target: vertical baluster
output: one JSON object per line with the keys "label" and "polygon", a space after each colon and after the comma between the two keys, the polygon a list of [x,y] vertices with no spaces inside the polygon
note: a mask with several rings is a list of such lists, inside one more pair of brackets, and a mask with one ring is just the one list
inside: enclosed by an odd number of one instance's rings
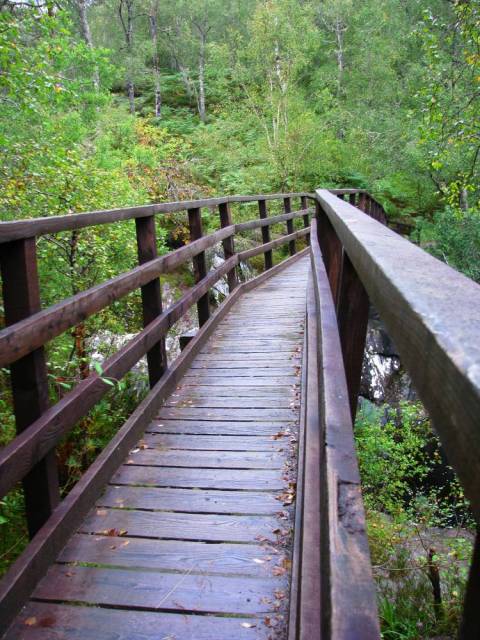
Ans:
{"label": "vertical baluster", "polygon": [[[1,247],[0,256],[6,324],[11,325],[39,311],[41,307],[36,255],[36,245],[35,238],[9,242]],[[13,363],[10,368],[13,399],[17,433],[21,433],[47,410],[49,406],[47,372],[44,349],[40,348]],[[30,538],[34,535],[46,521],[58,503],[60,499],[55,451],[53,449],[47,456],[33,467],[23,480],[27,521]]]}
{"label": "vertical baluster", "polygon": [[[289,213],[292,211],[291,206],[291,197],[286,197],[283,199],[284,203],[284,212]],[[294,224],[293,219],[289,219],[286,223],[287,229],[287,234],[290,234],[294,232]],[[292,257],[296,252],[296,247],[295,240],[291,240],[289,243],[289,252]]]}
{"label": "vertical baluster", "polygon": [[[155,220],[154,215],[142,218],[136,218],[136,230],[138,258],[140,265],[157,257],[157,250]],[[161,286],[160,279],[158,277],[141,288],[144,327],[162,313],[162,305]],[[161,337],[163,338],[149,350],[147,354],[149,381],[151,389],[157,383],[167,368],[167,361],[165,341],[165,337]]]}
{"label": "vertical baluster", "polygon": [[329,220],[327,215],[323,212],[318,203],[316,203],[316,213],[318,229],[318,238],[330,284],[334,304],[337,300],[340,280],[341,279],[342,255],[343,249],[334,229]]}
{"label": "vertical baluster", "polygon": [[[201,212],[201,208],[193,208],[188,210],[188,214],[190,234],[191,241],[201,238],[203,234],[202,229]],[[207,275],[206,260],[205,251],[203,251],[193,258],[193,262],[195,281],[197,283]],[[197,301],[199,327],[203,326],[210,316],[209,301],[209,293],[207,292]]]}
{"label": "vertical baluster", "polygon": [[362,211],[366,213],[367,209],[366,204],[366,194],[365,192],[361,192],[359,195],[359,202],[358,206]]}
{"label": "vertical baluster", "polygon": [[354,421],[356,413],[361,376],[363,357],[367,332],[369,309],[369,300],[368,295],[348,256],[344,250],[339,289],[337,311],[338,324],[348,388],[352,420]]}
{"label": "vertical baluster", "polygon": [[337,196],[340,200],[344,200],[344,194],[337,194]]}
{"label": "vertical baluster", "polygon": [[[301,203],[301,209],[304,210],[308,208],[307,201],[307,197],[302,195],[300,199]],[[304,228],[308,228],[310,224],[309,218],[309,214],[305,214],[304,216],[303,214],[303,222]],[[309,234],[305,236],[306,245],[310,245],[310,234]]]}
{"label": "vertical baluster", "polygon": [[[227,203],[221,203],[219,206],[220,223],[222,228],[232,225],[232,217],[228,201]],[[232,236],[223,240],[224,257],[226,261],[235,254],[234,241],[234,237]],[[237,287],[238,283],[236,272],[236,268],[235,267],[227,273],[227,278],[230,294]]]}
{"label": "vertical baluster", "polygon": [[349,196],[349,201],[351,205],[355,206],[356,204],[356,193],[351,193]]}
{"label": "vertical baluster", "polygon": [[[259,216],[262,220],[268,217],[266,200],[258,200],[259,210]],[[262,243],[264,244],[270,242],[271,238],[270,233],[270,226],[269,225],[261,227],[262,237]],[[273,264],[273,257],[272,250],[269,250],[264,253],[265,266],[265,270],[272,268]]]}

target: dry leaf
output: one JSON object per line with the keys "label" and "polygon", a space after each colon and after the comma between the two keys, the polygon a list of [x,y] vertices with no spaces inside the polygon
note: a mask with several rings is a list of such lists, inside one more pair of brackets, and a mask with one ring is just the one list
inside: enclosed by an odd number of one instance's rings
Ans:
{"label": "dry leaf", "polygon": [[37,623],[37,618],[33,616],[28,618],[27,618],[24,623],[25,625],[30,626],[35,626]]}

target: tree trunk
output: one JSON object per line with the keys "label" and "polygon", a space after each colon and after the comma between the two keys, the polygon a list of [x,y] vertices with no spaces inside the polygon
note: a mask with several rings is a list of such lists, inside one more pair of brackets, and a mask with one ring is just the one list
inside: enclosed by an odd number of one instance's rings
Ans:
{"label": "tree trunk", "polygon": [[202,30],[200,32],[200,43],[199,66],[199,86],[198,109],[200,118],[203,123],[206,121],[206,113],[205,90],[205,59],[206,37],[206,32]]}
{"label": "tree trunk", "polygon": [[[84,40],[88,47],[93,51],[93,42],[90,28],[87,15],[87,5],[86,0],[77,0],[76,5],[79,16],[81,33]],[[93,82],[95,90],[98,91],[100,84],[99,71],[97,65],[95,65],[93,76]]]}
{"label": "tree trunk", "polygon": [[[127,56],[127,65],[126,90],[129,101],[131,115],[135,115],[134,89],[133,72],[133,62],[132,58],[133,54],[133,22],[134,18],[133,13],[134,0],[120,0],[118,11],[125,37]],[[126,16],[124,16],[124,9],[126,6]]]}
{"label": "tree trunk", "polygon": [[160,71],[159,67],[158,44],[158,33],[156,9],[153,5],[149,16],[151,40],[152,40],[153,58],[152,56],[153,66],[154,86],[155,116],[159,118],[161,117],[162,98],[161,93]]}
{"label": "tree trunk", "polygon": [[335,24],[335,32],[337,47],[336,51],[338,72],[337,79],[337,97],[341,96],[343,88],[344,58],[343,40],[345,27],[344,26],[339,18],[337,18]]}

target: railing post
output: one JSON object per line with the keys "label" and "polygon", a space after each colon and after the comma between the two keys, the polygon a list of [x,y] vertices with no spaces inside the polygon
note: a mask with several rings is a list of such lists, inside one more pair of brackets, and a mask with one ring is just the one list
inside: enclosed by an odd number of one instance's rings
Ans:
{"label": "railing post", "polygon": [[316,202],[316,211],[318,234],[318,238],[331,288],[334,304],[336,304],[341,276],[342,260],[342,255],[343,251],[342,246],[328,217],[321,208],[318,202]]}
{"label": "railing post", "polygon": [[[201,238],[203,234],[202,230],[201,209],[197,208],[188,209],[188,215],[190,234],[190,240],[193,241]],[[206,259],[205,251],[203,251],[193,258],[193,265],[196,284],[207,275]],[[207,292],[198,300],[197,305],[199,327],[203,326],[210,316],[209,301],[209,293]]]}
{"label": "railing post", "polygon": [[365,192],[361,192],[359,195],[359,201],[358,206],[362,211],[366,213],[367,211],[367,197]]}
{"label": "railing post", "polygon": [[[219,204],[220,224],[222,228],[232,225],[232,219],[229,202]],[[227,260],[235,254],[234,241],[234,237],[232,236],[223,240],[223,247],[225,260]],[[238,282],[236,273],[236,269],[235,267],[227,273],[227,279],[230,294],[238,286]]]}
{"label": "railing post", "polygon": [[349,201],[351,205],[355,206],[356,200],[356,193],[351,193],[349,196]]}
{"label": "railing post", "polygon": [[[268,217],[267,209],[266,200],[258,200],[259,210],[259,215],[262,220]],[[265,270],[272,268],[273,264],[273,255],[272,250],[269,250],[264,253],[265,266]],[[265,244],[271,241],[270,231],[270,227],[269,225],[261,227],[262,237],[262,243]]]}
{"label": "railing post", "polygon": [[369,297],[346,252],[344,251],[339,288],[337,310],[337,317],[347,383],[352,418],[354,422],[356,413],[360,387],[362,367],[367,331],[369,311]]}
{"label": "railing post", "polygon": [[[136,231],[138,255],[138,259],[140,264],[150,261],[158,256],[156,239],[155,216],[147,216],[149,217],[136,218]],[[160,279],[158,277],[141,288],[143,315],[143,325],[145,327],[163,312]],[[157,383],[167,368],[167,359],[165,341],[165,336],[147,352],[147,357],[149,380],[151,389]]]}
{"label": "railing post", "polygon": [[[292,211],[291,206],[291,197],[286,197],[283,199],[284,203],[284,212],[289,213]],[[292,219],[286,221],[287,230],[287,234],[290,234],[294,232],[294,223]],[[295,240],[291,240],[289,243],[289,252],[292,257],[296,253],[296,249]]]}
{"label": "railing post", "polygon": [[[301,199],[301,209],[304,210],[308,208],[307,205],[307,197],[305,196],[301,196],[300,201]],[[304,228],[308,228],[310,225],[309,216],[310,215],[307,214],[303,215],[303,220]],[[310,245],[310,234],[309,234],[305,236],[305,239],[307,246]]]}
{"label": "railing post", "polygon": [[[34,237],[23,240],[13,241],[3,245],[0,253],[6,326],[11,325],[39,311],[41,307],[36,255],[36,242]],[[47,369],[44,350],[42,346],[10,365],[13,401],[17,433],[21,433],[49,408]],[[55,451],[51,450],[45,458],[35,465],[23,480],[26,514],[29,534],[32,538],[50,516],[60,499]]]}

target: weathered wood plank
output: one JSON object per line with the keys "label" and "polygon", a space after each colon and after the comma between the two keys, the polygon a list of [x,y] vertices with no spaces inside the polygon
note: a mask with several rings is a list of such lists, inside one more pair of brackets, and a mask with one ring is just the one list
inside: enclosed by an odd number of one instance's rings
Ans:
{"label": "weathered wood plank", "polygon": [[232,542],[254,542],[262,537],[275,540],[274,530],[278,529],[280,521],[276,518],[271,516],[249,516],[239,515],[162,512],[156,512],[137,510],[113,509],[98,509],[88,516],[79,528],[79,533],[87,533],[102,534],[110,536],[111,532],[126,532],[129,536],[147,538],[162,538],[182,540],[199,540],[209,542],[227,541]]}
{"label": "weathered wood plank", "polygon": [[265,452],[207,451],[164,451],[151,448],[134,448],[125,463],[145,466],[192,467],[213,468],[218,469],[222,468],[235,469],[282,469],[285,463],[284,456],[274,452],[269,453]]}
{"label": "weathered wood plank", "polygon": [[281,421],[272,421],[263,423],[252,421],[249,422],[243,421],[234,422],[226,420],[209,421],[193,420],[189,421],[175,420],[158,420],[151,423],[147,429],[147,433],[157,433],[176,434],[178,433],[196,435],[246,435],[244,434],[274,436],[279,433],[283,433],[289,428],[295,426],[294,422],[288,423]]}
{"label": "weathered wood plank", "polygon": [[37,602],[32,602],[23,611],[7,635],[6,640],[84,640],[158,640],[170,638],[177,640],[267,640],[272,631],[256,618],[234,618],[213,616],[176,614],[164,612],[160,615],[156,612],[111,609]]}
{"label": "weathered wood plank", "polygon": [[275,409],[271,408],[263,409],[250,409],[206,408],[184,407],[163,407],[158,414],[158,419],[203,420],[231,420],[246,421],[250,420],[258,422],[273,421],[294,421],[297,417],[297,412],[292,409]]}
{"label": "weathered wood plank", "polygon": [[142,570],[153,570],[201,573],[231,575],[240,575],[252,577],[273,577],[274,566],[280,566],[285,556],[276,549],[268,545],[227,543],[211,544],[200,542],[138,538],[126,536],[94,536],[76,533],[59,556],[59,563],[85,563]]}
{"label": "weathered wood plank", "polygon": [[156,434],[146,433],[142,440],[148,445],[155,448],[175,450],[242,451],[276,451],[284,449],[286,445],[282,441],[283,437],[275,438],[244,434],[235,436],[209,435],[160,434]]}
{"label": "weathered wood plank", "polygon": [[176,511],[192,513],[212,513],[262,515],[270,515],[277,514],[282,508],[282,502],[277,499],[279,495],[273,492],[233,491],[198,490],[192,489],[146,487],[124,486],[109,485],[104,493],[97,501],[97,506],[164,511]]}
{"label": "weathered wood plank", "polygon": [[121,607],[133,607],[146,610],[193,611],[208,613],[232,613],[243,615],[261,615],[273,611],[274,601],[273,593],[279,582],[271,579],[189,575],[187,572],[176,574],[82,567],[78,566],[74,568],[57,565],[51,568],[34,593],[35,599],[71,601]]}
{"label": "weathered wood plank", "polygon": [[166,487],[200,488],[207,489],[272,490],[280,490],[286,487],[286,482],[283,478],[283,474],[278,470],[239,470],[221,469],[221,470],[186,468],[179,469],[171,468],[146,467],[130,465],[124,465],[112,478],[112,484],[136,485]]}

